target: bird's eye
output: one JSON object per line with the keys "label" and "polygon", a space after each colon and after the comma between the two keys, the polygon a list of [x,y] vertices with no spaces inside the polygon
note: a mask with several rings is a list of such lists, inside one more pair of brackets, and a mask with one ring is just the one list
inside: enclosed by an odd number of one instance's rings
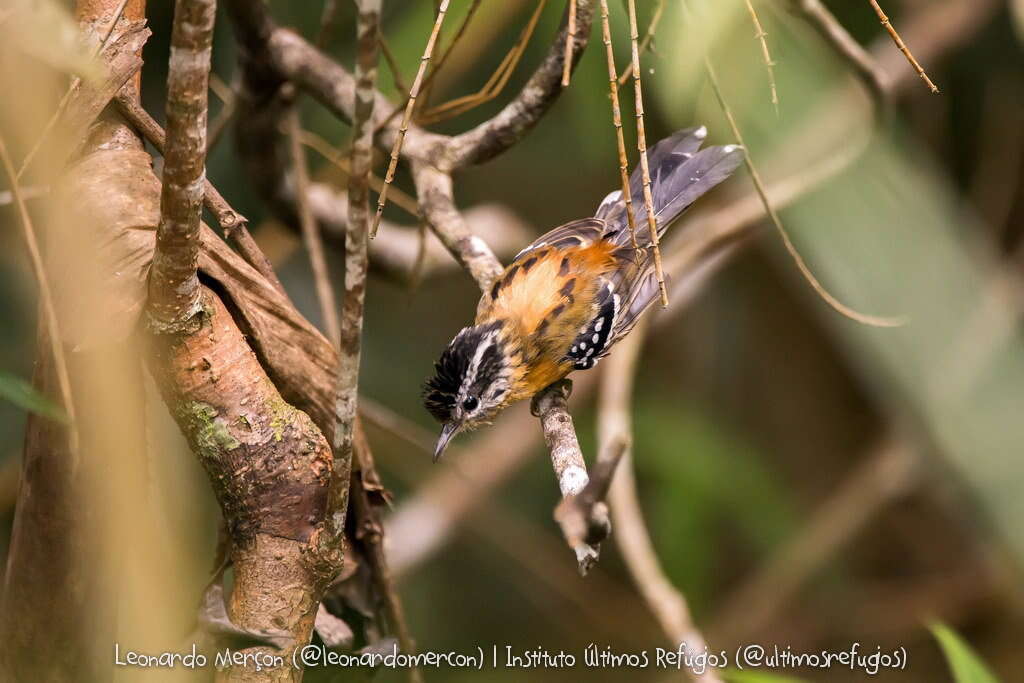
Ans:
{"label": "bird's eye", "polygon": [[478,404],[478,399],[474,396],[470,396],[463,400],[462,406],[467,412],[471,412],[477,408]]}

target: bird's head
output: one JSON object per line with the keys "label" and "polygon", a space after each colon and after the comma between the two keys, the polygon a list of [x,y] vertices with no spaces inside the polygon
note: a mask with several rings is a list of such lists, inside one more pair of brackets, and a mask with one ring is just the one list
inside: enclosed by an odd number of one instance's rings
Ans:
{"label": "bird's head", "polygon": [[513,365],[508,352],[502,321],[496,321],[462,329],[443,352],[435,365],[435,375],[425,383],[423,398],[425,407],[443,426],[437,442],[434,455],[435,462],[440,458],[451,439],[460,432],[470,430],[489,422],[512,400]]}

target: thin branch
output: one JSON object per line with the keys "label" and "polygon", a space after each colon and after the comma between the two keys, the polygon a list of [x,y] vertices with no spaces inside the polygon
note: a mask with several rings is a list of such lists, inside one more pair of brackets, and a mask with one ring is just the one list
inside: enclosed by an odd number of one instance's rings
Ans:
{"label": "thin branch", "polygon": [[[646,32],[639,44],[640,53],[644,53],[652,46],[657,28],[663,15],[665,4],[665,0],[657,0],[657,1]],[[617,87],[620,87],[626,83],[633,74],[633,64],[629,63],[618,78]]]}
{"label": "thin branch", "polygon": [[570,82],[571,68],[573,52],[573,48],[576,36],[576,20],[577,4],[576,0],[569,0],[568,28],[565,43],[565,51],[561,84],[563,88],[568,87]]}
{"label": "thin branch", "polygon": [[763,28],[757,13],[753,5],[751,0],[745,0],[747,9],[755,29],[755,38],[759,41],[768,76],[772,104],[777,117],[779,114],[779,101],[776,82],[774,72],[775,63],[772,59],[767,42],[767,34]]}
{"label": "thin branch", "polygon": [[[532,399],[531,410],[533,415],[540,418],[546,444],[550,453],[552,464],[564,502],[582,494],[589,482],[586,466],[578,443],[572,418],[567,409],[567,400],[571,392],[572,384],[571,380],[563,379],[542,390]],[[597,533],[591,534],[590,519],[584,520],[584,530],[571,529],[567,541],[576,555],[580,575],[585,575],[598,561],[601,540],[609,534],[610,528],[605,514],[603,529],[599,520],[595,525]]]}
{"label": "thin branch", "polygon": [[897,48],[903,53],[907,60],[932,93],[938,94],[940,90],[930,79],[923,68],[906,45],[876,0],[867,0],[875,11],[882,25],[890,35]]}
{"label": "thin branch", "polygon": [[[816,278],[793,243],[768,195],[767,190],[755,165],[754,165],[749,148],[743,159],[764,209],[783,242],[784,246],[800,272],[811,287],[830,307],[843,316],[865,325],[877,327],[896,327],[905,324],[904,318],[879,317],[863,314],[847,306],[834,297]],[[704,61],[706,75],[721,109],[728,122],[734,137],[741,146],[746,146],[742,134],[722,91],[710,57],[705,56]],[[688,6],[684,1],[684,10],[689,18]]]}
{"label": "thin branch", "polygon": [[472,276],[482,291],[487,291],[496,279],[500,277],[504,269],[486,242],[470,230],[463,217],[454,204],[451,176],[428,164],[413,162],[413,174],[422,214],[430,227],[453,256]]}
{"label": "thin branch", "polygon": [[601,0],[601,13],[602,35],[606,53],[613,121],[613,125],[615,129],[618,153],[622,196],[626,209],[627,220],[633,249],[639,249],[636,233],[635,215],[629,181],[629,169],[622,125],[620,105],[618,95],[618,82],[609,22],[608,0]]}
{"label": "thin branch", "polygon": [[[376,235],[386,202],[388,187],[393,181],[395,171],[405,137],[408,131],[409,125],[426,69],[433,52],[435,44],[448,8],[449,0],[443,0],[439,6],[434,25],[420,61],[420,65],[411,87],[400,127],[392,148],[388,166],[384,181],[384,186],[379,194],[377,206],[370,230],[371,239]],[[368,96],[373,100],[373,93]]]}
{"label": "thin branch", "polygon": [[[706,649],[706,640],[693,621],[685,596],[674,586],[664,571],[648,532],[637,492],[631,450],[627,447],[617,475],[612,482],[609,501],[619,549],[636,586],[670,642],[676,647],[685,644],[688,653],[699,654]],[[616,349],[616,353],[606,360],[605,372],[601,380],[598,407],[598,429],[599,447],[603,451],[631,441],[632,426],[631,407],[636,367],[650,323],[645,318]],[[715,669],[710,666],[698,675],[690,666],[685,669],[691,679],[705,683],[721,683]]]}
{"label": "thin branch", "polygon": [[44,266],[33,224],[17,179],[17,175],[4,140],[0,136],[0,161],[10,184],[10,190],[17,210],[30,260],[33,273],[39,288],[42,307],[45,317],[54,364],[64,410],[69,419],[68,431],[69,449],[74,458],[78,458],[78,426],[67,362],[64,352],[63,339],[53,300],[53,294]]}
{"label": "thin branch", "polygon": [[[340,149],[333,146],[324,138],[309,130],[300,130],[299,137],[301,143],[320,154],[323,158],[343,172],[346,178],[350,175],[350,165],[348,160]],[[391,194],[391,201],[395,204],[414,217],[419,217],[419,209],[415,199],[396,187],[392,187]],[[372,172],[369,177],[370,188],[379,193],[383,185],[383,179]]]}
{"label": "thin branch", "polygon": [[208,84],[216,0],[176,0],[168,79],[167,112],[168,127],[161,197],[161,214],[150,273],[148,310],[151,322],[162,332],[177,333],[194,328],[194,317],[202,310],[201,291],[197,270],[199,255],[199,232],[204,190]]}
{"label": "thin branch", "polygon": [[481,89],[475,93],[456,98],[416,115],[416,121],[422,125],[440,122],[469,111],[498,96],[507,84],[519,63],[535,30],[546,0],[540,0],[520,36]]}
{"label": "thin branch", "polygon": [[340,340],[340,327],[337,310],[337,305],[324,252],[319,226],[311,210],[307,196],[310,182],[305,157],[300,140],[301,126],[297,104],[289,108],[286,120],[294,178],[296,188],[295,201],[305,248],[308,254],[324,330],[327,338],[336,348]]}
{"label": "thin branch", "polygon": [[[472,129],[451,138],[445,154],[446,168],[457,168],[486,161],[502,153],[515,144],[541,119],[563,90],[561,80],[565,51],[563,46],[569,32],[566,25],[555,39],[545,58],[518,94],[495,116]],[[573,50],[573,69],[578,62],[588,42],[595,11],[595,0],[577,0],[576,33]]]}
{"label": "thin branch", "polygon": [[[246,261],[281,293],[285,295],[285,290],[269,261],[247,229],[247,219],[232,208],[208,179],[204,177],[203,196],[204,205],[214,216],[222,230]],[[163,155],[166,145],[166,137],[163,130],[134,97],[127,93],[120,92],[114,101],[123,117],[154,146]]]}
{"label": "thin branch", "polygon": [[366,280],[369,221],[368,192],[368,177],[372,160],[372,121],[375,101],[374,92],[378,63],[378,45],[377,36],[381,0],[361,0],[358,4],[355,107],[354,111],[351,166],[352,172],[349,178],[349,202],[348,225],[345,241],[345,264],[344,295],[341,312],[337,399],[336,403],[337,421],[333,445],[336,459],[351,463],[357,403]]}
{"label": "thin branch", "polygon": [[668,299],[659,244],[657,220],[654,210],[647,153],[639,54],[638,43],[638,33],[635,0],[628,0],[628,11],[630,26],[632,67],[635,92],[635,104],[637,135],[637,148],[639,152],[644,202],[649,231],[656,276],[658,281],[662,306],[668,306]]}
{"label": "thin branch", "polygon": [[885,75],[878,67],[875,60],[848,32],[825,5],[819,0],[793,0],[793,4],[805,19],[826,41],[837,53],[852,65],[874,100],[878,113],[886,112],[888,99]]}
{"label": "thin branch", "polygon": [[[421,91],[426,91],[433,83],[437,75],[441,71],[460,39],[464,34],[471,20],[475,14],[482,0],[473,0],[464,18],[452,39],[428,73],[421,87]],[[399,113],[403,112],[408,104],[408,94],[400,105],[394,107],[389,115],[377,124],[375,128],[375,133],[390,123]],[[396,80],[396,86],[403,91],[408,91],[410,88],[400,85]],[[382,42],[382,47],[385,51],[385,56],[387,59],[387,44]],[[388,58],[390,65],[394,58]],[[397,69],[397,65],[392,65],[392,69]]]}

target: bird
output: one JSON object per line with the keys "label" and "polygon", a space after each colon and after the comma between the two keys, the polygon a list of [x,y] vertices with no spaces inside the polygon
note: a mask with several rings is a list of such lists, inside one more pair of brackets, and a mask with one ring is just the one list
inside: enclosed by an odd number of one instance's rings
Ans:
{"label": "bird", "polygon": [[[481,297],[474,324],[459,331],[434,364],[434,375],[423,384],[423,406],[443,426],[433,454],[436,463],[454,436],[491,422],[507,405],[532,396],[575,370],[589,370],[626,336],[660,293],[644,201],[633,201],[635,230],[631,232],[622,189],[606,195],[592,217],[575,220],[549,231],[523,249]],[[729,177],[742,162],[745,151],[739,144],[703,147],[708,130],[702,126],[681,130],[659,142],[647,152],[651,198],[659,237],[694,201]],[[629,180],[630,197],[643,198],[644,179],[641,167],[634,168]]]}

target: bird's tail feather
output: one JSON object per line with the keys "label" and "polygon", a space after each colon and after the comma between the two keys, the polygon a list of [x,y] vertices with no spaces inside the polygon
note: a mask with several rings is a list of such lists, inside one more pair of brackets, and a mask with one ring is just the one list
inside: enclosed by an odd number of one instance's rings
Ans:
{"label": "bird's tail feather", "polygon": [[[714,146],[700,149],[708,133],[704,126],[680,131],[656,144],[648,153],[652,200],[659,236],[697,199],[730,176],[743,161],[744,149],[737,145]],[[597,210],[594,216],[605,221],[607,235],[623,246],[631,243],[625,203],[620,189],[608,194]],[[647,228],[647,213],[643,195],[643,181],[641,169],[637,167],[631,175],[629,184],[635,220],[637,241],[642,248],[650,245],[650,234]]]}

